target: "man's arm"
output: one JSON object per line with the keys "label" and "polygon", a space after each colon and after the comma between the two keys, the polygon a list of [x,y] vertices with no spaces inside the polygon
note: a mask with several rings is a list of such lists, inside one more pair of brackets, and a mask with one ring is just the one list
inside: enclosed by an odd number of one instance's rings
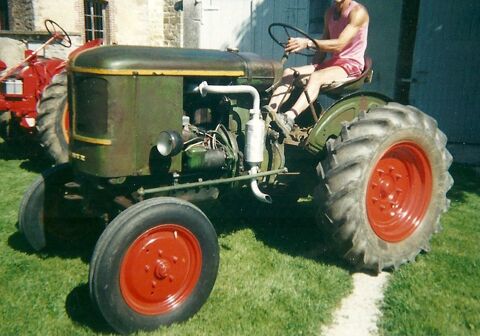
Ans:
{"label": "man's arm", "polygon": [[349,17],[350,21],[337,39],[325,39],[315,40],[316,46],[313,45],[312,41],[306,38],[294,38],[290,39],[285,49],[288,52],[296,52],[309,47],[315,47],[323,52],[340,52],[350,43],[361,27],[368,23],[369,17],[367,12],[364,7],[359,6],[352,11]]}

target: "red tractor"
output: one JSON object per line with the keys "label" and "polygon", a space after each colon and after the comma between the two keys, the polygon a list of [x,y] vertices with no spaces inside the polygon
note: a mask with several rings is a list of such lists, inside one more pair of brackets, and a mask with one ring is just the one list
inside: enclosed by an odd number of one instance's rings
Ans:
{"label": "red tractor", "polygon": [[[36,50],[26,50],[24,60],[4,73],[0,78],[0,117],[2,136],[6,139],[14,139],[22,135],[36,136],[41,144],[56,163],[68,162],[68,136],[69,122],[67,110],[67,78],[65,70],[67,61],[62,59],[42,57],[38,55],[44,48],[53,43],[58,43],[68,49],[71,45],[71,39],[64,29],[52,20],[45,20],[45,26],[51,37]],[[88,48],[99,46],[103,42],[99,39],[88,42],[70,53],[69,58]],[[0,60],[0,72],[6,70],[7,66],[4,62]]]}

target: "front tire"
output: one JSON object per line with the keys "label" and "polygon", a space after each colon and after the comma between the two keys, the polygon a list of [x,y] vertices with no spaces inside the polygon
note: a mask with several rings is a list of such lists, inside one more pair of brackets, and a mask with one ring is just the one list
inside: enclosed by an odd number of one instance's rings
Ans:
{"label": "front tire", "polygon": [[65,188],[65,184],[73,181],[73,173],[70,164],[62,164],[48,169],[32,183],[25,193],[20,204],[19,215],[19,229],[33,249],[40,250],[44,248],[51,242],[70,242],[75,241],[84,236],[89,230],[90,225],[85,225],[85,219],[81,213],[81,207],[80,200],[67,200],[65,197],[67,193]]}
{"label": "front tire", "polygon": [[448,172],[452,157],[445,147],[447,142],[446,136],[438,129],[435,120],[413,107],[390,103],[384,106],[371,109],[343,127],[339,138],[328,140],[326,158],[316,167],[322,181],[315,190],[316,201],[319,206],[317,219],[322,228],[334,238],[336,245],[347,260],[359,268],[381,270],[392,266],[396,268],[408,261],[413,261],[420,251],[428,251],[431,235],[440,230],[440,217],[443,212],[447,211],[449,204],[446,194],[453,184],[453,180]]}
{"label": "front tire", "polygon": [[53,77],[51,83],[43,90],[41,98],[37,104],[37,126],[38,136],[40,143],[45,149],[51,158],[58,164],[68,162],[69,124],[69,120],[67,98],[67,76],[66,71],[63,71]]}
{"label": "front tire", "polygon": [[90,267],[89,284],[91,298],[108,323],[119,333],[129,333],[141,330],[153,330],[161,326],[183,321],[195,314],[208,298],[216,279],[219,262],[219,251],[216,233],[208,218],[195,206],[187,202],[173,198],[154,198],[136,204],[125,210],[110,223],[98,241],[93,254]]}

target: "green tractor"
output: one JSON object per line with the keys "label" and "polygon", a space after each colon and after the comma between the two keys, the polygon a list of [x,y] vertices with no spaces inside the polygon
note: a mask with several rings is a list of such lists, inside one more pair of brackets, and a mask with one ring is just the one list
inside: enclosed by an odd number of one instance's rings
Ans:
{"label": "green tractor", "polygon": [[45,171],[25,194],[19,210],[19,228],[34,249],[40,250],[53,240],[69,238],[77,222],[83,223],[80,230],[87,230],[91,218],[102,218],[107,225],[97,242],[90,264],[89,285],[91,298],[109,324],[120,333],[153,329],[188,319],[200,309],[209,296],[218,274],[219,252],[216,232],[207,216],[193,203],[220,198],[228,191],[250,188],[255,200],[267,203],[313,194],[318,223],[346,259],[359,268],[378,271],[412,261],[422,251],[428,251],[431,235],[440,230],[439,219],[448,207],[447,192],[454,183],[448,171],[452,158],[446,148],[447,140],[434,119],[411,106],[403,106],[380,94],[358,91],[371,77],[370,65],[359,78],[322,91],[338,100],[327,109],[312,106],[313,113],[305,113],[287,140],[271,126],[271,116],[260,109],[268,101],[271,88],[279,81],[283,70],[282,62],[264,59],[252,53],[153,47],[104,46],[83,51],[70,61],[68,68],[70,119],[70,162]]}

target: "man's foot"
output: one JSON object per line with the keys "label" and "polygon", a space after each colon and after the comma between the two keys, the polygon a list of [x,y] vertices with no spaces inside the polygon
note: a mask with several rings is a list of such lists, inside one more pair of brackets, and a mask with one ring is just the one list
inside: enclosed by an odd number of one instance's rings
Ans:
{"label": "man's foot", "polygon": [[283,113],[277,113],[275,118],[275,122],[277,126],[281,131],[285,138],[289,138],[290,136],[289,135],[293,127],[294,123],[294,119],[290,118],[287,114]]}

